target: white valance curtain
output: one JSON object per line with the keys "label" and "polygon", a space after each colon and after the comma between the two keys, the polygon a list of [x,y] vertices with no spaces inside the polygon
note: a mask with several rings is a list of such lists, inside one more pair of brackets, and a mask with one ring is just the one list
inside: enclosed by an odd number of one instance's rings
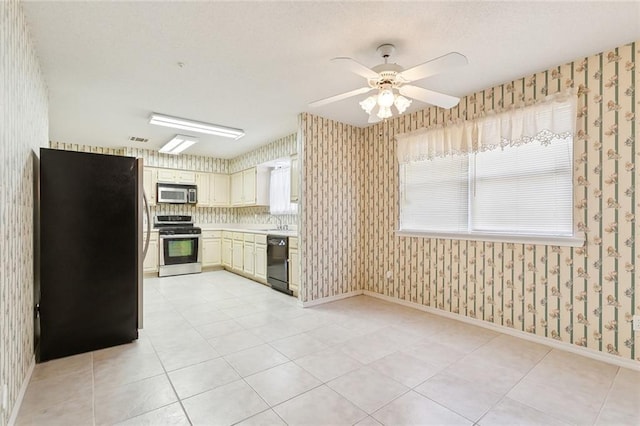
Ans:
{"label": "white valance curtain", "polygon": [[463,121],[435,128],[423,129],[408,133],[396,135],[398,161],[402,164],[447,156],[486,151],[507,146],[514,146],[537,141],[543,144],[548,144],[555,139],[563,140],[574,135],[577,109],[577,97],[574,91],[567,91],[548,96],[544,100],[532,105],[513,108],[499,112],[492,111],[472,121]]}

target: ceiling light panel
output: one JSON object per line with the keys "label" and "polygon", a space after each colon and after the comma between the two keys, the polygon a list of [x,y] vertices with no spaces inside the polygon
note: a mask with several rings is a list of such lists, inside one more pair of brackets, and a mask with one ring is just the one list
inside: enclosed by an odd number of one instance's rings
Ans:
{"label": "ceiling light panel", "polygon": [[215,135],[234,139],[238,139],[245,135],[244,130],[214,124],[170,116],[156,113],[152,113],[148,122],[152,124],[196,132]]}
{"label": "ceiling light panel", "polygon": [[161,153],[177,155],[199,141],[196,137],[181,135],[177,135],[164,145],[159,151]]}

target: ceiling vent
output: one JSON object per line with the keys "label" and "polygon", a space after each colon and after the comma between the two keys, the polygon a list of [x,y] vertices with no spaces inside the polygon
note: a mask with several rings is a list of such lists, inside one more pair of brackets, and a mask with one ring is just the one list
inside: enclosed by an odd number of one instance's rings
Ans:
{"label": "ceiling vent", "polygon": [[129,138],[130,143],[131,142],[135,142],[144,143],[148,142],[149,139],[147,138],[137,137],[133,137],[133,136]]}

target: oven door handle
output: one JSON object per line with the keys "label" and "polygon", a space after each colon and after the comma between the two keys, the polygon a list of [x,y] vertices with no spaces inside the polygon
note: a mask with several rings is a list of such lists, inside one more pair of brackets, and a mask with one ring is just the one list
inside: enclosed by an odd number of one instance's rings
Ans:
{"label": "oven door handle", "polygon": [[181,234],[177,235],[160,235],[159,238],[162,239],[172,239],[197,238],[201,238],[201,234]]}

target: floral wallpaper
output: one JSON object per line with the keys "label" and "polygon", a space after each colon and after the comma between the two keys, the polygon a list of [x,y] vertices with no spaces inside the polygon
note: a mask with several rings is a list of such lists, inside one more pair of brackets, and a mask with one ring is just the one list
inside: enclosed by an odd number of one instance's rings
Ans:
{"label": "floral wallpaper", "polygon": [[304,113],[299,116],[299,126],[302,167],[300,226],[301,289],[299,297],[303,302],[348,293],[362,289],[362,269],[359,265],[363,260],[360,248],[363,223],[361,219],[362,210],[370,208],[362,203],[362,190],[364,186],[364,174],[362,129],[342,123]]}
{"label": "floral wallpaper", "polygon": [[[635,112],[636,44],[631,44],[465,97],[457,107],[449,111],[431,108],[368,128],[365,133],[367,164],[381,166],[387,170],[369,168],[365,199],[374,213],[365,215],[368,232],[364,240],[367,262],[366,289],[543,336],[638,360],[630,319],[638,307],[635,292],[637,253],[636,192]],[[388,153],[394,150],[393,135],[420,127],[428,127],[449,119],[472,118],[485,111],[505,107],[517,102],[533,100],[567,88],[577,88],[579,95],[578,131],[574,142],[575,220],[577,228],[587,233],[587,245],[581,248],[394,237],[391,231],[396,228],[398,219],[397,164]],[[380,186],[393,190],[392,201],[378,199]],[[379,239],[384,239],[383,250],[371,244]],[[392,280],[385,279],[387,269],[393,272]]]}
{"label": "floral wallpaper", "polygon": [[[349,258],[350,277],[361,289],[428,306],[629,359],[640,360],[640,355],[631,323],[633,314],[640,312],[640,299],[636,293],[637,273],[640,256],[637,218],[639,209],[636,134],[638,123],[636,88],[639,77],[637,63],[640,45],[636,42],[565,64],[464,97],[458,106],[449,110],[432,107],[385,121],[361,130],[353,129],[345,135],[347,126],[305,114],[301,114],[304,158],[303,180],[305,192],[302,213],[303,300],[307,301],[355,290],[342,281],[345,259]],[[575,88],[579,95],[577,133],[574,142],[574,216],[577,229],[586,232],[586,245],[578,248],[539,245],[462,241],[396,236],[399,216],[398,166],[394,135],[458,119],[472,119],[485,111],[503,108],[524,101],[532,101],[569,87]],[[335,236],[347,240],[336,250]],[[346,147],[354,151],[347,154],[340,151]]]}
{"label": "floral wallpaper", "polygon": [[6,425],[28,371],[33,361],[33,191],[33,172],[32,153],[39,153],[39,148],[48,144],[48,100],[47,89],[30,35],[27,23],[18,2],[12,0],[0,2],[0,105],[0,165],[0,374],[0,384],[6,384],[8,392],[8,410],[0,409],[0,425]]}
{"label": "floral wallpaper", "polygon": [[229,173],[233,173],[244,170],[259,164],[276,159],[289,157],[297,152],[297,134],[293,133],[262,146],[254,150],[229,160]]}

